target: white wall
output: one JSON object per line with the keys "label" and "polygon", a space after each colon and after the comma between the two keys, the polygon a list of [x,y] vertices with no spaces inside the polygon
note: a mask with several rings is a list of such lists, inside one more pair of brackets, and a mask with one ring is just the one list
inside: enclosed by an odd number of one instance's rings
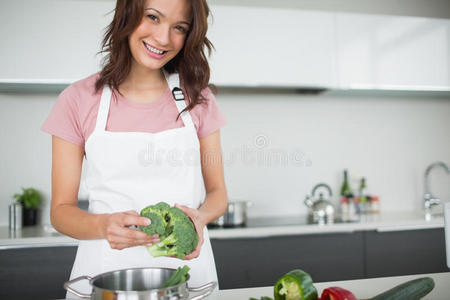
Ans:
{"label": "white wall", "polygon": [[[304,96],[293,94],[247,94],[226,93],[218,95],[218,102],[228,120],[228,124],[222,131],[226,181],[230,198],[251,200],[256,203],[249,213],[253,216],[295,214],[306,214],[302,201],[315,183],[326,182],[337,192],[342,178],[342,170],[347,167],[353,175],[366,176],[370,191],[381,196],[382,211],[396,211],[420,209],[423,190],[423,172],[429,163],[440,159],[450,165],[450,99],[428,97],[334,96],[330,95]],[[0,198],[0,226],[8,223],[7,206],[12,196],[21,186],[38,188],[44,194],[45,202],[42,222],[47,224],[51,191],[51,137],[39,129],[56,100],[57,94],[37,95],[0,94],[1,149]],[[432,175],[432,190],[443,199],[450,200],[450,178],[437,170]],[[268,160],[261,157],[276,153],[294,155],[285,166],[274,154]],[[242,156],[245,151],[246,159]]]}
{"label": "white wall", "polygon": [[[423,189],[423,170],[430,163],[439,159],[450,164],[450,99],[427,96],[417,97],[395,96],[335,96],[331,95],[309,96],[281,93],[238,93],[219,94],[218,102],[230,122],[223,130],[223,142],[226,178],[230,197],[253,200],[256,204],[249,214],[255,215],[307,213],[302,203],[306,193],[318,182],[328,182],[337,192],[344,167],[353,174],[367,177],[369,190],[380,195],[384,211],[420,209]],[[38,51],[47,58],[53,50],[57,64],[67,63],[75,65],[68,74],[89,72],[84,69],[76,69],[77,59],[90,60],[95,66],[95,42],[99,36],[98,29],[111,15],[93,23],[92,18],[102,15],[112,7],[113,1],[49,0],[8,0],[0,3],[0,19],[8,26],[0,26],[0,32],[3,38],[0,56],[9,58],[5,62],[12,62],[0,68],[8,74],[19,63],[27,64],[40,59]],[[21,186],[38,188],[44,195],[43,223],[49,223],[48,213],[51,189],[50,181],[51,163],[51,138],[39,129],[56,100],[57,94],[0,94],[0,226],[8,223],[7,207],[13,194],[19,191]],[[433,175],[432,189],[444,199],[450,199],[449,178],[437,171]],[[430,13],[429,17],[442,17],[438,12],[446,9],[447,2],[438,1],[440,10],[430,12],[429,2],[416,0],[408,9],[418,16],[421,8]],[[304,8],[311,9],[338,9],[329,1],[300,1]],[[278,164],[274,156],[266,163],[260,156],[279,153],[295,157],[286,166]],[[51,71],[55,60],[44,61],[41,69],[33,66],[30,78],[42,71]],[[350,11],[356,1],[345,1],[344,10]],[[25,41],[35,38],[34,53]],[[364,0],[366,9],[377,11]],[[395,7],[382,1],[388,10]],[[240,157],[245,152],[248,161]],[[281,2],[292,5],[295,1]],[[82,51],[86,46],[91,50]],[[53,29],[55,23],[61,25]]]}
{"label": "white wall", "polygon": [[[347,167],[354,177],[366,176],[370,192],[381,196],[382,211],[397,211],[422,209],[423,173],[429,163],[440,160],[450,164],[450,99],[420,97],[332,96],[266,95],[229,95],[219,96],[221,106],[230,121],[223,133],[225,157],[229,162],[226,166],[226,178],[231,197],[249,199],[257,202],[251,213],[257,215],[307,213],[301,201],[316,183],[327,182],[337,194],[342,178],[342,170]],[[253,163],[244,164],[241,160],[231,160],[231,155],[239,152],[244,144],[253,149],[254,157],[259,153],[281,152],[289,154],[299,153],[300,163],[295,160],[285,166],[277,165],[274,158],[270,167],[260,159]],[[443,199],[450,200],[450,177],[437,170],[432,175],[432,190]],[[267,146],[258,149],[258,143],[264,145],[264,141]]]}

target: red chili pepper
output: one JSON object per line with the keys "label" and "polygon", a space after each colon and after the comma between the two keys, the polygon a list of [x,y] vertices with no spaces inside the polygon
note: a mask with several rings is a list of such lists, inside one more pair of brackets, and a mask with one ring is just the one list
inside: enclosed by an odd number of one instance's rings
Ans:
{"label": "red chili pepper", "polygon": [[321,297],[319,300],[357,300],[357,298],[349,291],[345,289],[338,287],[330,287],[324,290],[323,291]]}

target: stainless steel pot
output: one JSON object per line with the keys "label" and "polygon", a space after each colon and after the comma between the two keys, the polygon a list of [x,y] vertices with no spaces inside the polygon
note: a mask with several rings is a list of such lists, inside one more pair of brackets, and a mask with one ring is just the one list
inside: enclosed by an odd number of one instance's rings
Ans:
{"label": "stainless steel pot", "polygon": [[[212,293],[218,283],[211,282],[196,288],[192,288],[188,287],[188,280],[175,286],[164,288],[162,286],[176,270],[167,268],[133,268],[129,269],[118,270],[100,274],[94,277],[86,276],[81,276],[66,282],[63,287],[68,291],[84,299],[103,300],[113,299],[117,300],[172,300],[185,299],[196,300],[205,298]],[[93,289],[91,294],[85,294],[75,290],[70,285],[82,280],[88,280]],[[200,292],[196,296],[189,298],[189,292]]]}
{"label": "stainless steel pot", "polygon": [[227,227],[242,226],[246,224],[247,220],[247,208],[252,206],[254,204],[249,201],[232,201],[228,203],[227,209],[223,215],[216,220],[217,221],[212,222],[212,225]]}

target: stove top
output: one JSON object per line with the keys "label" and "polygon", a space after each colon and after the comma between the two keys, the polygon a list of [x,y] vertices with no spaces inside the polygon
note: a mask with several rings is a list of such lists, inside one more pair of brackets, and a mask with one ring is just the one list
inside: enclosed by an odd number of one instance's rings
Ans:
{"label": "stove top", "polygon": [[[220,226],[212,224],[208,224],[208,228],[214,229],[215,228],[250,228],[265,227],[284,226],[307,225],[318,225],[309,221],[307,216],[267,216],[265,217],[258,217],[248,218],[247,223],[243,225],[227,226]],[[333,223],[350,223],[356,221],[344,221],[338,218]]]}

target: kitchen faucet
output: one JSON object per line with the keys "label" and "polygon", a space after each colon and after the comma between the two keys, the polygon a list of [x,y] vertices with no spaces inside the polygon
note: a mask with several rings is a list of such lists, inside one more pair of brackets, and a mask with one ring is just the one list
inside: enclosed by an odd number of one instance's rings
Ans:
{"label": "kitchen faucet", "polygon": [[430,192],[429,173],[436,167],[441,167],[449,174],[450,174],[450,170],[448,166],[445,163],[441,162],[435,162],[428,166],[425,172],[424,181],[424,206],[425,210],[429,211],[430,210],[432,206],[440,204],[440,199],[432,195],[431,190]]}

